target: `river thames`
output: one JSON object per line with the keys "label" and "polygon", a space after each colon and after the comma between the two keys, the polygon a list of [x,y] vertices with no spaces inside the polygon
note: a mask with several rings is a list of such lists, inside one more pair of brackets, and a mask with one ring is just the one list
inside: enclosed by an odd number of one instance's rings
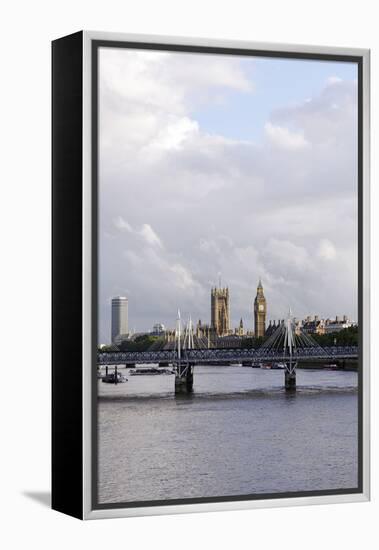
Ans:
{"label": "river thames", "polygon": [[128,378],[128,382],[117,385],[98,383],[98,489],[99,503],[131,502],[320,490],[350,489],[357,487],[358,465],[358,397],[356,372],[308,370],[297,369],[297,392],[289,395],[283,389],[284,371],[255,369],[246,367],[196,366],[194,374],[194,391],[190,396],[174,396],[174,375],[144,376],[129,376],[129,369],[120,369]]}

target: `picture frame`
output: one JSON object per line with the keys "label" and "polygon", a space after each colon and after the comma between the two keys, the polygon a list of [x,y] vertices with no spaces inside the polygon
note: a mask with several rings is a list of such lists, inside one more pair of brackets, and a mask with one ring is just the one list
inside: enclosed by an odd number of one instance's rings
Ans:
{"label": "picture frame", "polygon": [[[93,519],[327,503],[359,502],[369,500],[370,473],[369,452],[370,430],[370,335],[370,260],[369,256],[370,164],[369,119],[370,61],[369,50],[362,49],[155,36],[88,31],[82,31],[53,41],[52,46],[52,206],[53,222],[52,281],[52,508],[80,519]],[[356,437],[348,433],[357,457],[355,486],[313,488],[274,490],[270,488],[239,493],[238,487],[217,494],[217,478],[213,494],[184,494],[176,487],[164,498],[158,481],[155,496],[139,488],[142,496],[129,498],[107,492],[119,483],[120,477],[108,479],[99,497],[99,483],[106,459],[99,459],[99,387],[105,391],[97,376],[98,365],[109,366],[116,384],[108,389],[114,395],[118,374],[116,364],[138,367],[138,359],[119,348],[108,351],[102,363],[98,329],[103,309],[99,297],[99,288],[105,279],[102,269],[105,247],[99,244],[103,235],[105,192],[100,188],[102,175],[99,165],[103,145],[99,146],[105,122],[99,114],[103,108],[99,85],[103,67],[99,62],[99,51],[114,51],[206,56],[210,67],[210,58],[275,60],[351,64],[356,72],[356,136],[354,143],[356,159],[356,217],[352,217],[352,235],[356,227],[357,295],[356,351],[334,350],[336,360],[356,359],[354,391],[349,387],[356,409]],[[229,360],[226,351],[215,359],[219,344],[210,343],[217,322],[212,320],[207,332],[199,332],[202,338],[208,338],[208,349],[201,354],[187,353],[189,370],[181,370],[180,350],[196,350],[196,345],[188,346],[192,324],[182,328],[187,337],[180,333],[180,314],[178,323],[172,332],[173,347],[150,360],[145,354],[140,361],[154,361],[174,367],[176,392],[186,394],[189,386],[196,385],[196,369],[192,372],[193,365],[200,365],[210,357],[218,363]],[[263,334],[269,344],[265,355],[255,355],[260,361],[279,360],[273,349],[275,338],[282,338],[280,345],[287,350],[292,349],[288,339],[297,335],[292,316],[277,323],[274,341]],[[159,248],[164,248],[148,221],[138,229],[122,218],[118,223],[125,235],[144,236]],[[279,140],[290,139],[290,148],[307,147],[305,135],[292,136],[280,127],[267,123],[266,131]],[[229,324],[229,297],[221,296],[221,282],[215,285],[215,315]],[[296,385],[296,374],[289,362],[286,350],[283,383],[290,392]],[[118,298],[112,307],[122,325],[124,302]],[[117,94],[109,85],[116,78],[112,72],[107,85],[107,101],[114,102]],[[219,128],[216,109],[211,113],[201,114],[201,124],[207,125],[212,117],[216,117],[215,127]],[[266,302],[260,302],[259,282],[256,301],[256,315],[265,314]],[[236,354],[238,362],[254,362],[251,351]],[[176,61],[181,78],[185,78],[186,57]],[[248,83],[229,66],[232,79],[241,78],[240,89],[248,88]],[[203,65],[194,75],[192,94],[196,94],[196,78],[203,78]],[[164,95],[176,80],[168,80],[158,91]],[[307,335],[306,354],[312,355],[313,338]],[[136,476],[129,463],[122,478]],[[133,457],[134,441],[128,439],[128,458]],[[198,131],[187,115],[183,115],[188,128]],[[180,473],[169,482],[180,484]],[[221,336],[231,336],[228,325]],[[148,149],[145,160],[157,152]],[[143,81],[134,80],[130,85],[141,86]],[[180,270],[178,277],[182,279],[188,274]],[[101,396],[111,402],[110,392]],[[150,455],[140,456],[144,465]],[[116,116],[106,123],[117,124]],[[150,81],[143,80],[149,92]],[[102,437],[110,446],[108,435]],[[142,467],[141,480],[147,472]],[[335,254],[328,248],[324,254]],[[237,125],[230,132],[239,132]],[[135,132],[139,129],[137,116]],[[324,357],[330,359],[332,350]],[[120,354],[113,360],[112,353]]]}

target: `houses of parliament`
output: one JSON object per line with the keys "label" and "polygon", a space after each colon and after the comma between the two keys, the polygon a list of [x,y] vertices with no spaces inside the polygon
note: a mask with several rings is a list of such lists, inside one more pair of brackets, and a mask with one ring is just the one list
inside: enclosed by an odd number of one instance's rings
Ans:
{"label": "houses of parliament", "polygon": [[229,288],[215,287],[211,289],[211,321],[210,325],[204,324],[199,320],[196,326],[196,336],[199,338],[206,338],[210,339],[232,337],[250,336],[261,337],[265,335],[266,331],[267,304],[261,280],[259,280],[253,305],[254,331],[245,331],[242,318],[241,319],[238,327],[232,330],[230,320],[230,299]]}

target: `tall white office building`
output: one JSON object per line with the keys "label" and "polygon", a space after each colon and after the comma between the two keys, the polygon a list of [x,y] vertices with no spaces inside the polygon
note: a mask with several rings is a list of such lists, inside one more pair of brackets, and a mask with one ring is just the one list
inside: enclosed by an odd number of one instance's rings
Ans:
{"label": "tall white office building", "polygon": [[128,299],[125,297],[116,297],[112,299],[112,323],[111,330],[112,342],[114,343],[116,338],[121,335],[126,335],[128,332]]}

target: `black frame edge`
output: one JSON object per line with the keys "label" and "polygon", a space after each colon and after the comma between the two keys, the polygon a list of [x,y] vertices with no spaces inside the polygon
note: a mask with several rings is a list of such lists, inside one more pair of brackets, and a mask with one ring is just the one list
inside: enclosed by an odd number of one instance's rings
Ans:
{"label": "black frame edge", "polygon": [[83,31],[52,41],[52,412],[52,509],[83,520],[83,498],[82,367],[82,184],[83,86]]}

